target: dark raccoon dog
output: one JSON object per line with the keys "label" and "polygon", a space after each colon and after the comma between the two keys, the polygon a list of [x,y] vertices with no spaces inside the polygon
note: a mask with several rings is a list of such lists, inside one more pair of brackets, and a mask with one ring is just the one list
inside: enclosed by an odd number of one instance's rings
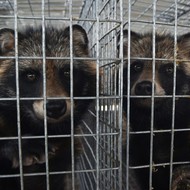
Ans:
{"label": "dark raccoon dog", "polygon": [[[170,168],[171,151],[172,125],[172,116],[174,116],[174,129],[178,129],[174,133],[173,162],[178,162],[189,161],[190,157],[189,144],[189,132],[185,131],[180,131],[179,129],[188,128],[189,108],[189,102],[188,98],[175,98],[175,110],[174,115],[172,115],[173,105],[173,100],[172,96],[174,87],[174,58],[174,38],[169,34],[161,34],[157,33],[155,37],[155,75],[153,80],[153,40],[152,33],[139,34],[131,31],[131,41],[128,40],[128,31],[124,30],[124,37],[123,52],[126,59],[125,61],[123,74],[124,94],[124,111],[127,112],[127,96],[126,98],[128,81],[127,80],[128,64],[127,60],[128,52],[128,43],[131,43],[130,56],[131,57],[130,64],[130,131],[130,148],[129,152],[130,166],[139,166],[139,168],[135,170],[141,189],[146,190],[152,188],[155,190],[169,190]],[[177,45],[177,54],[175,94],[178,95],[182,95],[189,94],[189,78],[187,72],[189,63],[181,60],[185,58],[184,53],[184,44],[187,39],[183,40],[185,36],[181,36],[178,40]],[[154,105],[152,108],[152,98],[151,100],[153,85],[154,87]],[[152,147],[151,146],[151,125],[153,128]],[[151,155],[152,157],[152,170],[150,174],[150,165]],[[149,187],[150,181],[149,182],[150,176],[152,180],[151,187]],[[186,50],[186,56],[190,49]],[[177,164],[172,167],[178,167]]]}
{"label": "dark raccoon dog", "polygon": [[[55,172],[71,170],[71,137],[54,137],[57,135],[70,135],[73,121],[74,133],[77,133],[77,127],[79,124],[82,116],[93,98],[86,98],[95,96],[96,70],[96,64],[92,61],[84,59],[89,57],[87,33],[80,25],[72,25],[73,39],[73,67],[71,67],[70,51],[70,28],[58,29],[51,27],[46,27],[45,32],[45,42],[43,47],[42,40],[43,36],[41,27],[37,28],[28,27],[27,29],[18,33],[18,60],[14,59],[15,53],[15,32],[11,29],[0,29],[0,55],[9,57],[0,60],[0,97],[5,98],[15,98],[19,94],[19,101],[14,100],[2,100],[0,103],[0,137],[18,137],[17,116],[17,105],[19,102],[20,108],[20,130],[22,137],[25,137],[22,141],[22,151],[23,169],[24,173],[37,172],[46,172],[45,155],[45,141],[43,137],[45,133],[45,125],[47,128],[48,140],[49,172]],[[0,140],[0,146],[1,174],[19,173],[19,161],[18,140],[8,140]],[[50,175],[50,189],[59,190],[71,189],[72,183],[66,174]],[[46,189],[46,175],[39,176],[24,176],[24,189],[28,190],[32,189],[41,190]],[[0,180],[0,188],[5,190],[20,189],[19,185],[20,179],[10,178]],[[74,138],[74,157],[76,158],[80,151],[80,140]],[[43,48],[45,51],[45,68],[43,65]],[[43,97],[45,92],[47,97],[45,106]],[[26,139],[26,137],[40,136],[38,138]],[[19,89],[16,82],[18,78]],[[15,66],[18,61],[18,68]],[[72,86],[72,94],[70,93]],[[15,74],[18,70],[18,75]],[[44,117],[45,112],[47,117]],[[82,59],[75,59],[77,57]]]}

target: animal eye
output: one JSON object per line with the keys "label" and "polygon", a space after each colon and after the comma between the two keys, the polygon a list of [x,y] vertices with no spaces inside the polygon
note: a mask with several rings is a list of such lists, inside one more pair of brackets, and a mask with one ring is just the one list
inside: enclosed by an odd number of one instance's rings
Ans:
{"label": "animal eye", "polygon": [[35,82],[38,78],[38,74],[36,72],[32,71],[28,71],[28,72],[23,73],[23,77],[24,77],[26,81],[31,82]]}
{"label": "animal eye", "polygon": [[173,74],[174,70],[173,66],[169,65],[171,66],[167,66],[165,69],[165,72],[169,75]]}
{"label": "animal eye", "polygon": [[70,67],[68,66],[69,67],[65,66],[66,67],[62,68],[58,71],[59,73],[60,80],[62,80],[65,84],[65,82],[69,83],[70,81],[70,73],[71,75],[70,71]]}
{"label": "animal eye", "polygon": [[70,71],[71,70],[67,69],[63,71],[63,75],[67,78],[70,78]]}
{"label": "animal eye", "polygon": [[132,70],[135,72],[141,72],[143,68],[143,63],[141,62],[134,62],[131,66]]}
{"label": "animal eye", "polygon": [[27,75],[27,79],[30,81],[34,81],[36,79],[36,75],[33,73],[28,73]]}

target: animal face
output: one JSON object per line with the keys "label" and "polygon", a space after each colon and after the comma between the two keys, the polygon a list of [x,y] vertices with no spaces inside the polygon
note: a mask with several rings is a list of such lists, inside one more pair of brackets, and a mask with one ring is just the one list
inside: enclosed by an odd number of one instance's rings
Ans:
{"label": "animal face", "polygon": [[[155,41],[155,47],[153,45],[153,37],[151,33],[147,33],[143,35],[131,32],[131,36],[130,63],[126,62],[124,66],[124,91],[126,94],[127,84],[127,72],[130,67],[130,94],[133,96],[143,96],[143,98],[136,98],[135,102],[138,106],[150,108],[151,106],[151,97],[153,93],[155,97],[154,99],[155,105],[156,106],[161,104],[167,99],[162,96],[167,95],[172,95],[174,87],[174,58],[174,38],[168,34],[156,34]],[[187,81],[184,69],[184,65],[180,63],[176,65],[176,94],[178,95],[184,93],[184,86]],[[124,31],[124,43],[123,47],[124,51],[124,56],[128,58],[128,51],[127,53],[128,45],[128,31]],[[153,60],[153,47],[155,48],[154,52],[155,52],[154,61]],[[154,93],[151,92],[154,88]]]}
{"label": "animal face", "polygon": [[[70,46],[70,31],[69,27],[64,29],[57,29],[49,27],[46,28],[45,36],[44,51],[43,50],[42,37],[42,32],[41,28],[37,29],[29,28],[25,31],[21,33],[18,33],[18,76],[15,74],[17,73],[16,60],[9,58],[0,61],[0,73],[2,92],[0,93],[2,97],[15,97],[16,93],[17,85],[19,85],[19,96],[26,99],[20,102],[22,117],[28,117],[31,121],[43,122],[45,113],[43,108],[46,108],[47,122],[50,123],[61,123],[71,118],[71,106],[73,106],[74,114],[80,115],[81,113],[88,104],[89,100],[86,102],[78,99],[77,97],[95,96],[95,83],[96,67],[94,62],[81,59],[74,59],[77,57],[89,57],[88,48],[88,39],[86,33],[83,28],[77,25],[73,25],[73,54],[72,65],[70,57],[71,53]],[[0,53],[4,56],[15,56],[14,31],[10,29],[2,29],[0,32]],[[19,84],[16,84],[16,75],[19,79]],[[44,105],[44,95],[46,95],[46,105]],[[71,96],[76,97],[72,102]],[[42,58],[45,54],[45,59]]]}

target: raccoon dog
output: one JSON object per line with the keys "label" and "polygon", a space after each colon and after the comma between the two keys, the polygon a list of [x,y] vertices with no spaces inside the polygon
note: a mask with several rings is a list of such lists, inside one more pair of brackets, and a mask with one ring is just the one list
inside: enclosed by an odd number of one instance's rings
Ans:
{"label": "raccoon dog", "polygon": [[[142,190],[147,190],[152,188],[155,190],[169,190],[170,169],[171,149],[172,132],[171,134],[172,124],[172,111],[173,101],[172,97],[174,86],[174,58],[174,38],[169,34],[161,34],[157,33],[155,37],[155,68],[153,65],[153,40],[152,33],[139,34],[135,32],[131,32],[131,42],[128,39],[128,31],[124,30],[124,37],[123,52],[126,59],[128,56],[128,43],[131,43],[130,55],[131,58],[129,67],[127,59],[125,60],[123,81],[124,85],[124,95],[127,94],[127,88],[128,84],[127,79],[128,68],[130,68],[130,132],[130,148],[129,153],[130,165],[139,167],[135,172]],[[189,100],[185,98],[175,98],[174,129],[178,129],[174,134],[174,141],[173,162],[177,162],[188,161],[190,158],[190,152],[187,145],[189,141],[189,133],[184,131],[179,131],[179,129],[186,128],[188,127]],[[189,78],[187,75],[187,65],[182,61],[178,61],[176,67],[176,74],[175,95],[182,95],[190,93],[188,84]],[[180,60],[185,57],[182,54],[184,41],[182,40],[183,36],[178,39],[177,45],[178,49],[176,58]],[[124,110],[127,111],[127,101],[126,96],[124,96]],[[151,158],[153,166],[150,174],[150,162]],[[154,90],[154,99],[151,98],[153,88]],[[155,75],[153,79],[153,67]],[[153,134],[152,139],[151,138],[151,129]],[[152,106],[152,99],[154,102],[153,107]],[[178,167],[177,164],[172,167]],[[152,182],[149,181],[151,176]],[[152,141],[152,148],[151,145],[151,139]]]}
{"label": "raccoon dog", "polygon": [[[18,93],[20,98],[17,102],[20,106],[20,127],[22,137],[26,137],[22,141],[22,151],[23,169],[24,173],[37,172],[45,172],[45,142],[43,137],[45,133],[45,124],[47,128],[47,134],[52,137],[48,139],[49,171],[52,172],[66,171],[71,169],[71,137],[54,137],[57,135],[67,135],[71,134],[71,120],[72,118],[75,134],[82,116],[91,101],[90,99],[83,99],[80,97],[95,96],[96,66],[94,62],[82,59],[89,57],[88,46],[88,39],[85,30],[79,25],[72,25],[73,41],[73,65],[71,65],[70,53],[70,27],[62,29],[58,29],[51,27],[46,27],[45,32],[45,43],[43,47],[42,40],[43,36],[41,27],[37,28],[28,27],[27,29],[18,33],[18,60],[14,59],[15,53],[15,34],[13,30],[5,28],[0,30],[0,55],[5,57],[10,56],[0,60],[0,96],[3,98],[15,98]],[[1,137],[14,137],[18,136],[17,119],[17,111],[16,100],[6,100],[0,101],[0,133]],[[9,140],[0,140],[0,156],[1,174],[19,173],[18,140]],[[46,190],[46,175],[40,175],[42,176],[24,177],[24,189],[28,190],[32,189],[41,190]],[[68,175],[62,174],[50,175],[50,189],[59,190],[71,189],[71,182],[67,183]],[[19,179],[11,178],[0,181],[0,188],[5,190],[20,189],[19,184]],[[75,145],[74,156],[77,157],[80,147],[80,142],[75,138]],[[26,139],[31,136],[38,136],[43,138],[34,139]],[[45,92],[47,97],[46,102],[43,98]],[[19,79],[19,89],[15,79]],[[41,57],[45,54],[45,60]],[[46,113],[46,121],[43,114]],[[43,70],[46,74],[44,79]],[[81,57],[81,59],[76,59],[76,57]],[[73,94],[74,99],[70,99]],[[46,50],[43,54],[43,48]],[[15,66],[18,62],[18,68]]]}

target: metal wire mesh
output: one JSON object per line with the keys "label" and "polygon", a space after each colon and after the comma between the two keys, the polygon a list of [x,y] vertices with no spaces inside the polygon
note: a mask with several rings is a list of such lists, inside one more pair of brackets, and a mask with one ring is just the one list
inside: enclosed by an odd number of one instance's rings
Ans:
{"label": "metal wire mesh", "polygon": [[[176,48],[177,36],[189,31],[190,4],[189,0],[133,0],[129,1],[119,0],[87,0],[83,1],[75,0],[70,1],[48,0],[0,0],[0,27],[13,28],[15,32],[15,56],[11,57],[15,59],[16,71],[16,97],[5,100],[16,100],[17,106],[18,137],[2,138],[2,140],[9,139],[17,139],[19,146],[19,173],[8,175],[1,175],[1,178],[10,178],[19,177],[19,181],[21,185],[21,190],[25,189],[23,180],[27,176],[33,176],[46,175],[46,190],[50,189],[50,182],[49,178],[50,174],[56,175],[61,174],[72,174],[71,183],[73,189],[77,189],[79,182],[79,189],[85,190],[132,189],[129,183],[139,183],[131,181],[132,172],[140,168],[149,168],[149,189],[152,189],[152,172],[154,169],[153,157],[152,153],[154,148],[153,146],[154,110],[154,94],[150,97],[152,98],[151,111],[151,130],[138,132],[136,134],[151,133],[150,148],[150,160],[149,165],[133,166],[129,166],[129,145],[129,127],[124,130],[123,127],[130,125],[130,90],[123,92],[123,67],[126,61],[122,52],[118,53],[118,46],[122,49],[123,40],[123,29],[132,30],[136,32],[142,32],[151,31],[155,37],[156,31],[169,31],[175,35],[174,44]],[[45,25],[52,25],[60,28],[61,27],[67,25],[71,28],[74,23],[77,23],[84,27],[88,35],[89,41],[89,47],[92,58],[80,58],[83,60],[91,60],[96,61],[96,97],[82,97],[95,99],[84,115],[80,125],[80,133],[75,135],[73,114],[74,110],[74,100],[78,98],[73,96],[73,88],[71,88],[70,97],[51,97],[55,99],[63,98],[71,100],[71,134],[58,135],[57,138],[71,137],[71,167],[69,171],[50,172],[49,166],[48,149],[48,139],[56,137],[48,136],[46,111],[44,111],[44,135],[35,137],[23,137],[21,134],[20,117],[20,101],[28,98],[19,97],[19,65],[20,57],[18,57],[18,30],[23,27],[30,25],[35,26],[42,25],[42,57],[32,57],[43,60],[43,88],[44,110],[46,110],[46,103],[47,99],[46,90],[46,71],[45,30]],[[23,169],[22,156],[22,145],[21,140],[27,138],[43,138],[45,146],[45,171],[38,173],[26,174]],[[175,100],[176,96],[174,87],[172,96],[173,102],[172,124],[171,129],[160,132],[171,132],[171,161],[160,165],[170,166],[170,187],[172,182],[172,172],[173,160],[172,156],[173,148],[175,108]],[[80,138],[82,145],[82,152],[76,162],[74,149],[76,137]],[[71,49],[70,54],[67,58],[70,62],[71,68],[73,68],[73,61],[78,58],[73,57],[72,40],[73,37],[71,32],[69,45]],[[155,50],[153,47],[151,60],[154,68],[156,60],[155,54]],[[123,106],[127,107],[127,121],[123,121]],[[127,104],[123,105],[123,98],[127,98]],[[126,136],[127,142],[123,142],[123,135]],[[120,44],[118,45],[118,34],[120,34]],[[155,39],[153,38],[152,46],[155,47]],[[128,88],[130,85],[130,79],[128,76]],[[129,55],[126,59],[130,62],[131,59]],[[71,76],[71,85],[73,82],[73,76]],[[0,61],[6,57],[1,56]],[[154,69],[153,70],[153,79],[155,76]],[[127,49],[130,51],[130,44]],[[177,77],[174,76],[174,83]],[[181,162],[184,164],[190,162]],[[101,76],[101,69],[103,73]]]}

